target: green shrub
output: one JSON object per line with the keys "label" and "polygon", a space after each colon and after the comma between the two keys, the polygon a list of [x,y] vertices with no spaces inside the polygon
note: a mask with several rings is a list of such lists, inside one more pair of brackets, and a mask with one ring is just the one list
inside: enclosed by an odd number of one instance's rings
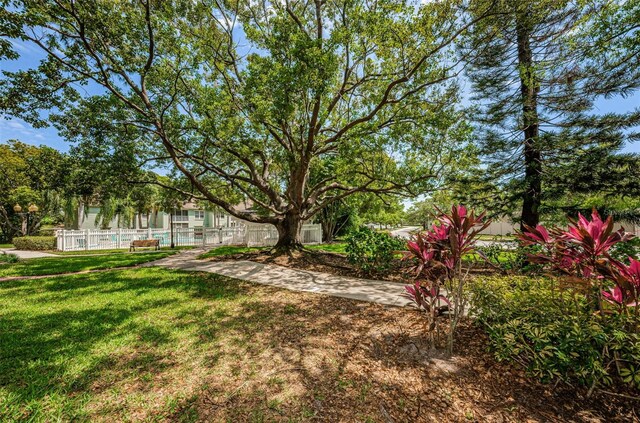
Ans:
{"label": "green shrub", "polygon": [[369,273],[373,271],[383,271],[390,268],[397,250],[406,250],[406,241],[399,238],[393,237],[387,233],[374,231],[364,225],[350,232],[346,238],[347,244],[345,251],[346,251],[349,262],[356,266],[365,273]]}
{"label": "green shrub", "polygon": [[640,389],[640,337],[638,315],[623,313],[602,314],[593,313],[584,295],[556,286],[557,280],[546,278],[506,277],[477,280],[471,287],[473,309],[472,313],[485,328],[489,336],[491,347],[497,359],[517,362],[523,365],[530,374],[544,381],[559,379],[569,383],[576,381],[589,387],[623,382]]}
{"label": "green shrub", "polygon": [[38,231],[37,235],[40,236],[47,236],[45,237],[55,236],[55,232],[58,230],[55,228],[40,228]]}
{"label": "green shrub", "polygon": [[3,251],[0,255],[0,263],[15,263],[19,261],[19,257],[17,255],[13,254],[8,254],[4,252]]}
{"label": "green shrub", "polygon": [[623,262],[629,264],[629,257],[636,259],[640,259],[640,237],[634,237],[629,240],[623,241],[616,244],[611,250],[611,256],[615,259]]}
{"label": "green shrub", "polygon": [[24,237],[17,237],[13,238],[13,243],[16,249],[21,250],[30,250],[34,251],[47,250],[55,250],[57,246],[56,243],[56,236],[26,236]]}
{"label": "green shrub", "polygon": [[506,272],[528,274],[541,272],[541,266],[537,264],[528,262],[528,258],[531,254],[535,254],[541,250],[539,246],[524,246],[519,243],[515,245],[506,245],[498,242],[488,245],[475,248],[482,256],[481,261],[487,261],[493,266]]}

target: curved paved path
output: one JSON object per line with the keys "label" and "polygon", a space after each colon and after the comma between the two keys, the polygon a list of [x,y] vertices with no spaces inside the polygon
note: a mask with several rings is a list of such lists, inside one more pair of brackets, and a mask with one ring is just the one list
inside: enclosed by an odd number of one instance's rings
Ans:
{"label": "curved paved path", "polygon": [[13,254],[17,256],[21,259],[39,258],[46,257],[59,257],[59,255],[38,251],[34,251],[18,250],[14,248],[8,248],[4,249],[0,249],[0,254],[6,253],[7,254]]}
{"label": "curved paved path", "polygon": [[158,266],[189,271],[210,272],[246,281],[297,291],[317,293],[395,306],[405,306],[410,304],[409,300],[403,296],[404,286],[399,283],[387,282],[334,275],[319,272],[296,269],[276,265],[259,263],[248,261],[211,261],[199,260],[195,258],[205,250],[198,249],[185,251],[175,255],[142,265],[145,266]]}

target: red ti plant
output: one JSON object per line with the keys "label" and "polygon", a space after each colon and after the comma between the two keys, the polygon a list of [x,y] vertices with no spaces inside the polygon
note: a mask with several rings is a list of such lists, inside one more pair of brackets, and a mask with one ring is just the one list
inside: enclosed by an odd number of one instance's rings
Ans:
{"label": "red ti plant", "polygon": [[439,332],[436,323],[436,319],[444,313],[448,311],[451,304],[447,297],[441,293],[440,284],[436,281],[420,281],[416,280],[413,285],[405,285],[405,296],[414,302],[417,307],[425,312],[427,317],[426,329],[429,336],[431,347],[434,347],[436,342],[435,340]]}
{"label": "red ti plant", "polygon": [[609,253],[610,249],[618,243],[630,239],[632,235],[625,232],[623,228],[617,231],[613,230],[614,223],[611,216],[604,221],[594,209],[590,220],[580,214],[577,221],[571,220],[567,230],[555,229],[547,231],[541,224],[535,228],[526,226],[526,230],[519,236],[525,245],[539,245],[543,247],[543,252],[529,256],[532,261],[549,265],[551,269],[571,278],[568,280],[579,280],[591,288],[591,296],[594,300],[596,310],[601,311],[603,299],[624,309],[637,306],[640,292],[640,264],[631,258],[631,264],[627,266],[614,259]]}
{"label": "red ti plant", "polygon": [[[415,285],[406,287],[407,294],[419,308],[425,311],[429,319],[429,329],[434,330],[436,317],[446,313],[449,320],[449,328],[447,336],[447,349],[450,354],[453,348],[454,334],[460,318],[464,315],[467,301],[463,291],[468,278],[470,267],[464,268],[463,263],[464,256],[473,252],[477,235],[489,225],[491,221],[484,221],[484,213],[476,216],[473,210],[469,212],[463,205],[452,206],[450,213],[445,213],[437,209],[440,214],[437,219],[441,224],[433,225],[431,229],[419,234],[409,242],[405,259],[413,259],[416,264],[414,268],[415,276]],[[440,288],[444,288],[445,294],[440,293]]]}

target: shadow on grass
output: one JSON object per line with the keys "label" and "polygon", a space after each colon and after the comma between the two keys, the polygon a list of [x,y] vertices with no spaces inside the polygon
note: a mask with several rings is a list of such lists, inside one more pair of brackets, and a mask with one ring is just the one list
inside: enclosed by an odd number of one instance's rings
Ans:
{"label": "shadow on grass", "polygon": [[190,342],[189,337],[196,337],[200,327],[206,327],[203,320],[208,319],[217,302],[224,303],[236,299],[241,292],[237,284],[223,282],[221,277],[197,275],[151,268],[102,273],[0,283],[0,420],[30,418],[43,418],[49,412],[39,407],[51,407],[52,398],[58,398],[61,408],[73,409],[73,415],[66,415],[64,420],[70,417],[82,418],[82,408],[77,404],[73,407],[63,404],[94,390],[106,389],[105,379],[110,373],[114,383],[123,376],[135,379],[143,372],[158,372],[174,364],[166,360],[167,350],[178,348],[181,342]]}
{"label": "shadow on grass", "polygon": [[[190,418],[206,421],[290,420],[357,421],[386,421],[421,421],[451,414],[457,421],[484,416],[480,412],[505,420],[522,420],[533,416],[541,421],[549,417],[536,412],[551,400],[539,386],[503,373],[474,331],[462,332],[458,361],[440,360],[439,364],[420,354],[425,345],[419,315],[410,311],[319,295],[295,293],[270,287],[257,286],[214,275],[153,268],[140,269],[0,284],[0,420],[46,420],[53,414],[64,420],[88,420],[100,417],[112,420],[129,420],[133,414],[140,420],[180,420]],[[575,409],[566,412],[568,417],[575,416]]]}
{"label": "shadow on grass", "polygon": [[0,267],[0,277],[51,275],[89,270],[114,268],[132,266],[163,258],[174,253],[173,252],[160,252],[133,254],[118,254],[99,256],[71,256],[29,259],[12,264],[6,264]]}

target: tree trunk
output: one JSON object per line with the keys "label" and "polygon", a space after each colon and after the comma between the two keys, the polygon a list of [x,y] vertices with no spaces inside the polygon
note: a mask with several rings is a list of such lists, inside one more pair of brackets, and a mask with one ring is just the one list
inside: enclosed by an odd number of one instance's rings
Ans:
{"label": "tree trunk", "polygon": [[287,252],[293,250],[298,250],[302,248],[302,244],[300,238],[302,225],[302,221],[298,212],[288,212],[282,221],[275,225],[277,229],[279,237],[275,249],[281,252]]}
{"label": "tree trunk", "polygon": [[539,210],[541,202],[541,177],[541,154],[538,143],[539,133],[539,121],[537,100],[539,91],[539,85],[535,72],[530,42],[531,30],[526,22],[526,15],[518,15],[517,20],[518,59],[520,68],[520,76],[523,118],[524,143],[523,147],[525,174],[522,211],[521,218],[521,230],[525,230],[524,225],[535,227],[539,223],[540,217]]}

